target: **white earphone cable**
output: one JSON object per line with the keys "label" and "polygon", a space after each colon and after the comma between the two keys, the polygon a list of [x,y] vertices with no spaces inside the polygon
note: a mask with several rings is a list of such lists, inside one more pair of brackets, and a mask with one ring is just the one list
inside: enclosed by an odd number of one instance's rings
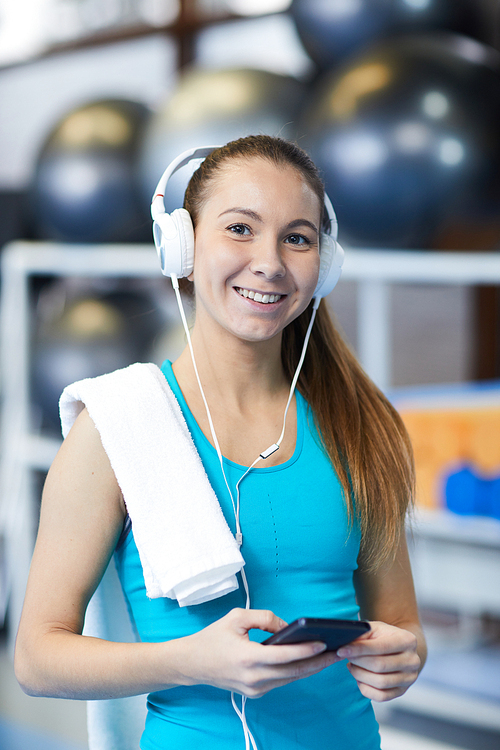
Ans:
{"label": "white earphone cable", "polygon": [[255,740],[247,724],[245,710],[247,698],[246,696],[242,696],[242,706],[241,711],[237,706],[234,691],[231,694],[231,699],[232,705],[240,720],[242,724],[244,733],[245,741],[245,750],[249,750],[251,742],[253,750],[258,750]]}
{"label": "white earphone cable", "polygon": [[312,329],[321,298],[317,297],[314,302],[310,321],[305,336],[301,354],[291,385],[289,395],[284,414],[282,431],[276,444],[279,448],[284,437],[287,416],[289,408],[296,386],[302,367],[305,357],[306,352]]}
{"label": "white earphone cable", "polygon": [[225,483],[230,496],[235,514],[236,516],[236,507],[234,501],[223,467],[223,459],[219,443],[215,431],[210,411],[201,382],[196,363],[189,330],[180,293],[178,281],[176,274],[171,274],[171,279],[186,336],[196,377],[205,408],[209,424],[210,430],[221,467]]}

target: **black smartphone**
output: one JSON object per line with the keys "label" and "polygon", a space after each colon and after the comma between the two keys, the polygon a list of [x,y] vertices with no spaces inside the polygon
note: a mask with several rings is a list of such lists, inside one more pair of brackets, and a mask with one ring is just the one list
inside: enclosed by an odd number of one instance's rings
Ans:
{"label": "black smartphone", "polygon": [[327,651],[333,651],[349,643],[370,630],[370,626],[368,622],[360,620],[350,620],[302,617],[296,620],[278,632],[263,641],[263,645],[277,645],[316,641],[322,642],[327,645]]}

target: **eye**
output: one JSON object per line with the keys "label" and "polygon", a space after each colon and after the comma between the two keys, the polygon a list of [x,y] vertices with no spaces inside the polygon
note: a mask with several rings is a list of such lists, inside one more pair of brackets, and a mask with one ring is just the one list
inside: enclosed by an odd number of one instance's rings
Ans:
{"label": "eye", "polygon": [[250,229],[247,225],[243,224],[234,224],[227,227],[230,232],[238,236],[250,236]]}
{"label": "eye", "polygon": [[303,235],[299,234],[291,234],[286,237],[285,242],[297,246],[303,247],[307,247],[311,245],[312,241],[307,237]]}

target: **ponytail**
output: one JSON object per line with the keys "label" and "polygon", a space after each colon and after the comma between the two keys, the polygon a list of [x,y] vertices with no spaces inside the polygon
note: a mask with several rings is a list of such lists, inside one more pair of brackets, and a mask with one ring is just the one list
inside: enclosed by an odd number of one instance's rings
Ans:
{"label": "ponytail", "polygon": [[[374,570],[395,553],[403,530],[407,511],[414,498],[414,468],[411,444],[401,418],[389,401],[364,372],[353,353],[333,324],[326,302],[322,300],[318,310],[307,353],[298,383],[298,388],[311,407],[321,436],[324,448],[330,458],[342,484],[350,522],[357,520],[362,535],[360,562],[365,569]],[[310,314],[310,307],[283,331],[282,346],[282,359],[286,374],[291,378],[297,364]]]}

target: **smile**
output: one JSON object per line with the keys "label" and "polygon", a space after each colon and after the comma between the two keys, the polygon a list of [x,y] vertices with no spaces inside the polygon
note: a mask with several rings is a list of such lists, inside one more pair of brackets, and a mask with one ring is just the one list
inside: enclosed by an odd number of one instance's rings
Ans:
{"label": "smile", "polygon": [[236,287],[236,291],[242,296],[264,304],[268,304],[276,302],[286,295],[276,294],[272,294],[256,292],[249,290],[241,288]]}

